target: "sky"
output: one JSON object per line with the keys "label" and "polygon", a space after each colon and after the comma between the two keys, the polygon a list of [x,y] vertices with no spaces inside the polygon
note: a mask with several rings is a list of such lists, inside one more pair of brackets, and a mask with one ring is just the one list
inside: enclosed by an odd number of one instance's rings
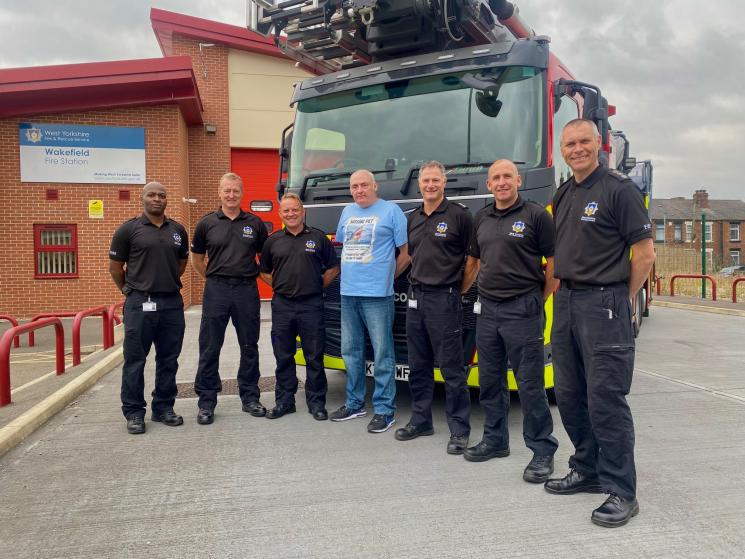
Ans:
{"label": "sky", "polygon": [[[522,15],[538,34],[551,36],[551,47],[578,79],[599,86],[610,103],[617,106],[617,115],[611,119],[612,128],[623,130],[631,141],[632,154],[639,159],[651,159],[654,166],[654,196],[661,198],[676,196],[691,197],[693,191],[704,187],[712,198],[745,199],[745,179],[740,172],[745,150],[745,5],[742,0],[635,0],[524,0],[516,2]],[[98,0],[0,0],[0,68],[20,67],[162,56],[149,21],[149,8],[154,7],[241,26],[246,25],[245,0]]]}

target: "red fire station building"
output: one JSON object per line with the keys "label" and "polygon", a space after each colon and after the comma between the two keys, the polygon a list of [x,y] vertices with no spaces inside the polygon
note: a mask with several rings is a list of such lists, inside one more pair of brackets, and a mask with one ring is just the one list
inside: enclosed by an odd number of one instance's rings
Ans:
{"label": "red fire station building", "polygon": [[[76,310],[122,300],[108,275],[108,249],[112,234],[122,222],[141,213],[140,191],[145,183],[156,179],[168,188],[168,215],[182,222],[191,234],[198,219],[218,206],[217,189],[220,176],[231,169],[245,178],[244,208],[254,210],[272,229],[280,225],[276,212],[277,152],[282,131],[294,118],[289,103],[292,83],[307,77],[268,40],[243,28],[152,8],[150,19],[164,58],[10,69],[0,70],[0,234],[5,249],[0,254],[0,312],[26,318],[38,312]],[[187,305],[201,302],[202,280],[189,268],[184,277],[184,300]]]}

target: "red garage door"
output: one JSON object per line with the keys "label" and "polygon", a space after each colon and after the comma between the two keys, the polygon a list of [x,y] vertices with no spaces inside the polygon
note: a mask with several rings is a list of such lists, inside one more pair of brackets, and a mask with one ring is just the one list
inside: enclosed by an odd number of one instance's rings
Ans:
{"label": "red garage door", "polygon": [[[262,219],[270,233],[282,226],[278,215],[276,186],[278,177],[279,156],[277,150],[249,149],[232,148],[231,153],[231,170],[241,176],[244,182],[244,190],[242,204],[243,209],[250,211]],[[258,281],[261,298],[271,298],[272,291],[265,283]]]}

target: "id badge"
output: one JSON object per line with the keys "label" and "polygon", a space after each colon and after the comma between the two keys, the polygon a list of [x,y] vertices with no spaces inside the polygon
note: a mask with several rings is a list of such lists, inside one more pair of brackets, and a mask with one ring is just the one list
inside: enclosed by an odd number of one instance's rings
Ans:
{"label": "id badge", "polygon": [[479,315],[481,314],[481,303],[478,299],[475,303],[474,301],[473,309],[473,313]]}
{"label": "id badge", "polygon": [[412,309],[417,309],[418,301],[415,299],[410,298],[409,300],[408,298],[408,307]]}
{"label": "id badge", "polygon": [[142,303],[142,308],[143,312],[154,312],[157,310],[157,306],[156,302],[148,301]]}

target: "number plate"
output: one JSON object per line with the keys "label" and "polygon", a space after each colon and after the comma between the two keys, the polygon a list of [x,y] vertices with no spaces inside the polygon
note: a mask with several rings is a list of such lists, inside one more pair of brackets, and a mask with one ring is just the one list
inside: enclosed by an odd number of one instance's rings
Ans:
{"label": "number plate", "polygon": [[[396,366],[395,379],[399,381],[404,381],[408,382],[409,370],[409,365],[397,364]],[[374,376],[374,363],[367,361],[365,369],[366,376],[370,377]]]}

